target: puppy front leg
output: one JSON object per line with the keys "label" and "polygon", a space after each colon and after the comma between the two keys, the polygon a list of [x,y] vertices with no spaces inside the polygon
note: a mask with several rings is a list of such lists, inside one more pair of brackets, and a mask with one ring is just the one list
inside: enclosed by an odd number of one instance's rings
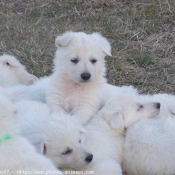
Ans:
{"label": "puppy front leg", "polygon": [[65,106],[64,104],[64,100],[63,98],[60,94],[56,93],[58,94],[52,94],[46,97],[48,98],[46,100],[49,106],[50,106],[51,112],[59,112],[57,113],[62,112],[66,112]]}
{"label": "puppy front leg", "polygon": [[71,113],[72,116],[76,118],[80,121],[82,125],[84,125],[88,124],[88,123],[93,117],[96,113],[98,108],[99,107],[95,108],[92,109],[92,107],[86,106],[87,107],[83,107],[76,109],[74,109]]}

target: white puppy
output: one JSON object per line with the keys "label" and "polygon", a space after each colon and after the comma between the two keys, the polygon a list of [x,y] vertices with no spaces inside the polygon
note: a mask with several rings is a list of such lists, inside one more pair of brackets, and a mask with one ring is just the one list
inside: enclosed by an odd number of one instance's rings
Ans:
{"label": "white puppy", "polygon": [[127,175],[134,175],[132,174],[139,175],[174,175],[175,171],[175,165],[174,167],[175,157],[175,118],[171,118],[171,116],[166,116],[165,118],[149,119],[143,119],[138,122],[128,129],[126,136],[124,147],[124,169]]}
{"label": "white puppy", "polygon": [[50,111],[47,105],[39,102],[25,101],[21,101],[16,104],[18,111],[18,118],[22,132],[23,136],[24,136],[34,145],[40,153],[51,159],[57,167],[62,168],[80,169],[88,165],[93,159],[93,154],[89,153],[84,145],[84,134],[85,130],[77,119],[71,117],[70,115],[58,113],[53,113],[50,116]]}
{"label": "white puppy", "polygon": [[125,130],[126,129],[141,118],[154,117],[157,115],[160,109],[160,103],[142,103],[139,99],[137,94],[131,93],[122,93],[109,100],[106,104],[91,121],[86,127],[87,131],[85,142],[85,144],[90,150],[94,156],[94,158],[91,164],[84,168],[82,174],[85,174],[86,171],[94,171],[94,175],[122,175],[122,171],[121,167],[123,160],[123,145]]}
{"label": "white puppy", "polygon": [[[16,109],[14,105],[5,97],[1,95],[0,98],[0,171],[7,170],[9,175],[10,174],[20,174],[21,170],[23,175],[24,174],[27,172],[35,174],[43,174],[45,173],[52,174],[54,170],[61,174],[48,159],[37,153],[32,145],[24,138],[19,135],[18,126],[17,127]],[[51,171],[50,173],[48,172]]]}
{"label": "white puppy", "polygon": [[[48,157],[54,162],[57,167],[65,169],[82,170],[92,161],[93,155],[87,151],[86,147],[84,144],[84,133],[85,131],[77,120],[68,115],[64,114],[60,114],[54,113],[50,116],[50,111],[47,105],[38,102],[26,101],[21,101],[16,104],[18,111],[18,117],[23,135],[29,139],[32,144],[36,147],[38,151]],[[102,148],[98,153],[95,154],[99,156],[95,160],[95,165],[93,162],[87,170],[96,172],[96,174],[101,174],[104,170],[105,174],[108,170],[108,173],[119,172],[121,175],[121,169],[119,164],[115,160],[111,159],[107,156],[108,152],[112,153],[115,148],[116,150],[116,145],[111,146],[111,142],[113,142],[113,137],[106,135],[105,137],[106,129],[98,129],[97,125],[100,119],[99,118],[95,126],[93,124],[87,127],[90,131],[92,127],[95,128],[95,133],[91,139],[91,132],[86,135],[92,140],[97,138],[94,136],[100,137],[102,134],[104,142],[107,141],[106,145],[109,145],[112,149],[102,154],[103,150]],[[91,148],[93,146],[89,146],[90,142],[88,138],[86,141],[87,146]],[[107,128],[111,128],[111,126],[108,126],[107,121],[103,121]],[[98,155],[104,154],[102,161],[100,156]],[[110,167],[114,167],[110,170],[109,172]],[[109,166],[103,166],[107,164]],[[120,145],[121,143],[116,144]]]}
{"label": "white puppy", "polygon": [[125,129],[126,129],[134,123],[142,118],[149,118],[154,117],[158,115],[160,111],[160,103],[156,102],[146,102],[141,99],[139,94],[127,92],[124,92],[114,97],[108,101],[106,106],[110,109],[107,110],[113,110],[117,111],[118,109],[118,115],[123,118],[124,124]]}
{"label": "white puppy", "polygon": [[[44,104],[36,102],[22,101],[17,103],[18,111],[18,116],[20,119],[20,124],[22,129],[22,133],[36,146],[41,153],[52,159],[56,166],[66,169],[82,170],[87,171],[93,171],[97,175],[114,175],[116,174],[121,175],[122,171],[121,169],[122,157],[122,145],[124,137],[124,128],[129,126],[142,117],[154,117],[158,113],[160,105],[159,103],[140,104],[137,95],[128,93],[119,95],[114,99],[109,101],[106,105],[94,118],[87,126],[87,130],[88,130],[86,138],[84,138],[84,131],[82,127],[75,118],[73,118],[64,114],[56,114],[49,115],[49,108]],[[91,154],[86,151],[86,146],[93,153]],[[94,155],[92,161],[92,154]]]}
{"label": "white puppy", "polygon": [[0,94],[4,94],[6,96],[12,101],[14,102],[19,101],[25,99],[31,100],[40,101],[45,103],[46,101],[46,90],[48,87],[50,83],[50,76],[45,76],[47,77],[43,77],[38,80],[33,84],[29,86],[25,85],[17,85],[9,87],[0,87]]}
{"label": "white puppy", "polygon": [[155,94],[153,95],[140,95],[140,99],[144,100],[145,102],[148,101],[146,102],[156,101],[160,103],[161,103],[161,107],[159,115],[161,117],[169,116],[169,115],[173,117],[175,117],[175,96],[171,94]]}
{"label": "white puppy", "polygon": [[51,82],[47,94],[47,101],[53,110],[63,109],[69,113],[77,118],[82,124],[86,124],[93,116],[97,111],[100,104],[100,100],[102,96],[102,88],[106,80],[104,78],[106,70],[105,66],[105,62],[104,58],[108,55],[111,56],[111,47],[108,41],[98,33],[87,34],[82,32],[67,32],[62,35],[57,37],[55,42],[57,47],[57,49],[54,61],[54,66],[55,64],[53,75],[51,78]]}
{"label": "white puppy", "polygon": [[136,90],[133,86],[129,85],[131,86],[121,86],[121,87],[113,85],[106,83],[105,85],[104,83],[103,90],[103,97],[101,101],[101,107],[103,107],[107,101],[110,101],[108,100],[120,94],[127,93],[138,94],[137,88]]}
{"label": "white puppy", "polygon": [[0,56],[0,86],[5,87],[11,86],[15,85],[20,84],[30,85],[31,84],[37,80],[37,77],[27,72],[24,66],[13,56],[4,54],[5,55]]}

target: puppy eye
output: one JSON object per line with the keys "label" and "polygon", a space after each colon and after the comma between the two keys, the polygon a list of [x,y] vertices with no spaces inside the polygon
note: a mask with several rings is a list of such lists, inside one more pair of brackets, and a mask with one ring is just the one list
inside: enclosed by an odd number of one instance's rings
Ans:
{"label": "puppy eye", "polygon": [[175,116],[175,113],[171,111],[170,113]]}
{"label": "puppy eye", "polygon": [[79,143],[81,143],[81,140],[79,140]]}
{"label": "puppy eye", "polygon": [[43,155],[46,155],[47,153],[47,148],[45,144],[44,143]]}
{"label": "puppy eye", "polygon": [[97,60],[95,59],[91,59],[91,63],[93,64],[97,62]]}
{"label": "puppy eye", "polygon": [[143,105],[138,104],[140,105],[139,106],[137,110],[138,111],[142,109],[143,109]]}
{"label": "puppy eye", "polygon": [[9,66],[10,66],[9,62],[6,62],[6,65]]}
{"label": "puppy eye", "polygon": [[62,155],[67,155],[72,153],[72,149],[67,149],[66,151],[62,152]]}
{"label": "puppy eye", "polygon": [[75,64],[76,64],[80,61],[76,58],[72,59],[71,58],[71,62]]}

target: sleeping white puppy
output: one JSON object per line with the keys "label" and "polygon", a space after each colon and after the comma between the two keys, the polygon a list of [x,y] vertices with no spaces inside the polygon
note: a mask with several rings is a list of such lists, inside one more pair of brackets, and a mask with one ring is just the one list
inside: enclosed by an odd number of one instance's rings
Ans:
{"label": "sleeping white puppy", "polygon": [[88,123],[99,108],[101,99],[103,95],[102,90],[104,83],[106,82],[105,75],[106,70],[105,65],[105,56],[111,56],[111,47],[107,39],[98,33],[87,34],[83,32],[70,32],[72,31],[64,33],[63,35],[57,37],[55,42],[57,47],[57,49],[54,61],[54,70],[51,79],[46,98],[48,103],[51,107],[52,111],[59,110],[64,110],[68,113],[75,117],[84,125]]}
{"label": "sleeping white puppy", "polygon": [[138,122],[128,129],[126,136],[124,147],[124,169],[127,175],[134,175],[132,174],[141,175],[174,175],[175,171],[174,163],[175,161],[175,118],[171,118],[171,116],[166,116],[165,118],[151,119],[143,119]]}
{"label": "sleeping white puppy", "polygon": [[155,99],[161,103],[161,107],[159,117],[155,119],[143,119],[139,121],[129,128],[126,135],[124,147],[124,169],[128,175],[134,175],[132,174],[139,175],[175,175],[175,168],[174,164],[175,160],[175,117],[174,119],[175,107],[174,103],[175,101],[175,96],[166,94],[157,94],[152,96],[141,96],[142,100],[150,101]]}
{"label": "sleeping white puppy", "polygon": [[163,116],[161,117],[169,116],[169,115],[173,117],[175,117],[175,96],[171,94],[158,94],[150,95],[144,94],[146,95],[140,95],[140,99],[144,100],[145,102],[148,101],[146,102],[156,101],[160,103],[161,103],[161,107],[159,115],[160,117]]}
{"label": "sleeping white puppy", "polygon": [[84,145],[84,134],[85,130],[82,126],[78,120],[65,113],[54,113],[50,114],[50,109],[46,104],[34,101],[23,100],[17,103],[16,104],[18,111],[18,120],[23,136],[27,138],[36,148],[40,154],[44,154],[44,155],[52,160],[56,167],[61,168],[70,168],[76,170],[83,168],[89,164],[93,160],[93,156]]}
{"label": "sleeping white puppy", "polygon": [[1,56],[0,57],[0,86],[3,87],[7,87],[20,84],[29,85],[34,83],[37,79],[37,77],[27,72],[25,68],[14,56],[5,54]]}
{"label": "sleeping white puppy", "polygon": [[[85,134],[85,130],[80,124],[78,120],[74,118],[69,115],[62,113],[54,113],[50,114],[50,111],[47,105],[39,102],[23,100],[16,103],[18,111],[18,120],[22,131],[22,135],[24,136],[35,146],[39,153],[43,154],[52,160],[56,166],[62,169],[66,169],[80,171],[87,169],[87,171],[92,171],[96,172],[95,174],[101,175],[106,172],[110,175],[117,172],[121,175],[122,171],[120,165],[118,161],[120,162],[120,156],[117,151],[115,155],[112,151],[116,150],[116,145],[121,148],[121,141],[117,141],[113,144],[113,132],[109,123],[110,117],[113,117],[115,121],[116,114],[112,114],[108,119],[101,120],[102,115],[96,116],[92,123],[86,128],[90,131],[87,134],[87,140]],[[91,148],[95,155],[95,159],[91,152],[87,147]],[[96,149],[96,141],[101,143]],[[103,151],[103,146],[102,146],[105,142],[105,148]],[[99,136],[103,136],[102,140]],[[106,113],[109,115],[109,111]],[[120,135],[119,133],[114,135]],[[110,149],[107,148],[109,145]],[[121,154],[121,150],[119,151]]]}
{"label": "sleeping white puppy", "polygon": [[19,135],[19,132],[17,124],[16,112],[16,107],[4,96],[0,95],[0,170],[1,172],[5,170],[7,170],[9,175],[15,174],[19,174],[19,170],[23,175],[27,172],[35,174],[41,174],[39,175],[46,173],[51,174],[55,171],[56,173],[56,171],[61,174],[61,172],[55,168],[52,162],[48,159],[41,155],[40,155],[36,152],[34,147],[24,138]]}
{"label": "sleeping white puppy", "polygon": [[91,121],[86,127],[87,133],[85,139],[85,144],[90,150],[94,156],[93,161],[86,167],[82,170],[84,175],[88,171],[94,171],[94,175],[122,175],[122,170],[121,168],[123,160],[123,146],[125,130],[136,122],[142,118],[148,118],[157,116],[159,112],[160,108],[160,103],[151,102],[149,103],[145,103],[139,100],[138,94],[133,93],[129,93],[122,92],[124,93],[119,94],[108,101],[106,104]]}
{"label": "sleeping white puppy", "polygon": [[104,106],[86,127],[88,133],[84,137],[84,130],[78,121],[74,118],[68,115],[55,113],[51,115],[49,109],[46,104],[38,103],[40,102],[22,101],[17,103],[18,115],[23,135],[29,139],[31,143],[35,145],[38,151],[51,159],[59,168],[86,171],[93,171],[97,175],[121,175],[122,171],[121,169],[122,157],[122,149],[125,129],[141,118],[148,117],[154,117],[159,113],[160,103],[141,103],[138,98],[138,95],[134,93],[127,93],[123,92],[112,99]]}

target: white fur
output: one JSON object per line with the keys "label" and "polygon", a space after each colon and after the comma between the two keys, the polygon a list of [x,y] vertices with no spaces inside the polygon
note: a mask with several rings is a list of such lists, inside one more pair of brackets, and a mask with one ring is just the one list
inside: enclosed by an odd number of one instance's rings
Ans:
{"label": "white fur", "polygon": [[[142,118],[153,117],[157,116],[159,109],[157,109],[155,103],[142,103],[139,99],[138,94],[130,92],[122,92],[124,93],[118,94],[107,102],[106,104],[91,121],[86,127],[87,133],[86,135],[85,144],[92,152],[94,156],[93,162],[83,169],[85,173],[85,171],[94,171],[94,175],[122,175],[122,170],[121,168],[123,160],[123,144],[124,140],[125,128],[127,128],[134,123]],[[144,109],[139,109],[141,104]]]}
{"label": "white fur", "polygon": [[156,94],[152,95],[141,95],[140,98],[141,99],[145,101],[145,102],[148,101],[146,102],[156,101],[162,104],[161,105],[159,116],[161,117],[165,117],[170,115],[171,117],[175,117],[175,96],[171,94]]}
{"label": "white fur", "polygon": [[81,175],[85,174],[87,170],[87,172],[93,172],[94,174],[95,175],[122,175],[122,171],[121,166],[115,159],[110,158],[106,158],[106,159],[101,160],[98,162],[96,161],[95,163],[91,164],[90,165],[87,169],[86,167],[86,171],[84,170]]}
{"label": "white fur", "polygon": [[134,92],[136,91],[130,92],[125,92],[125,91],[115,96],[107,102],[107,106],[109,109],[107,110],[115,111],[113,110],[118,111],[118,113],[122,116],[124,123],[124,127],[127,128],[137,121],[142,118],[149,118],[157,116],[160,110],[161,109],[156,106],[160,103],[154,102],[147,102],[143,101],[137,93]]}
{"label": "white fur", "polygon": [[141,95],[140,98],[143,101],[147,102],[156,101],[161,103],[160,111],[157,119],[145,119],[138,122],[128,129],[126,136],[125,144],[124,149],[124,168],[128,175],[136,174],[147,175],[174,175],[175,171],[174,165],[175,157],[175,127],[175,122],[174,118],[175,114],[175,105],[174,107],[175,100],[175,96],[168,94],[156,94],[152,95]]}
{"label": "white fur", "polygon": [[[88,126],[87,138],[85,141],[84,134],[85,131],[77,120],[66,114],[62,114],[54,113],[50,116],[50,111],[46,104],[36,102],[26,101],[21,101],[16,104],[18,111],[18,118],[23,135],[36,147],[39,152],[45,155],[52,160],[57,167],[66,169],[83,170],[86,165],[88,165],[84,160],[87,155],[89,154],[86,147],[88,147],[93,150],[95,160],[91,161],[94,162],[88,166],[87,170],[97,172],[94,174],[101,175],[105,175],[107,171],[111,175],[116,173],[119,175],[123,174],[119,163],[113,158],[117,158],[120,162],[120,155],[118,155],[118,150],[114,156],[112,151],[116,149],[116,145],[120,145],[122,142],[117,141],[113,145],[113,139],[111,132],[107,132],[109,127],[111,130],[111,126],[106,123],[109,121],[103,120],[100,122],[99,115],[98,120],[94,119],[93,122],[94,124]],[[103,150],[104,146],[94,148],[97,138],[99,139],[103,135],[103,141],[99,141],[102,146],[105,142],[105,150]],[[75,151],[71,154],[66,156],[61,154],[65,151],[68,146]],[[44,145],[46,148],[46,152],[44,153]],[[105,127],[103,130],[103,122]],[[101,125],[99,127],[95,125]],[[92,144],[91,141],[95,143]],[[120,148],[122,146],[117,146]],[[81,143],[78,141],[81,140]],[[98,124],[99,122],[102,124]]]}
{"label": "white fur", "polygon": [[[51,161],[41,155],[38,154],[35,150],[33,146],[24,138],[19,135],[19,133],[17,124],[16,111],[17,113],[15,106],[4,96],[0,95],[0,139],[4,137],[5,135],[9,135],[11,137],[9,140],[3,141],[0,145],[0,171],[7,170],[9,175],[10,174],[19,174],[18,171],[44,171],[37,174],[43,174],[43,172],[52,171],[58,171],[51,162]],[[49,173],[47,174],[51,174],[53,173]]]}
{"label": "white fur", "polygon": [[149,119],[143,119],[136,123],[128,129],[126,136],[124,147],[124,168],[127,174],[128,175],[138,174],[145,175],[174,175],[175,171],[175,165],[174,167],[175,157],[175,118],[171,118],[171,116],[166,116],[165,118]]}
{"label": "white fur", "polygon": [[12,85],[22,84],[29,85],[34,83],[37,79],[37,77],[27,72],[24,66],[13,56],[4,54],[5,55],[0,56],[0,86],[3,87],[14,86]]}
{"label": "white fur", "polygon": [[[102,92],[103,86],[106,80],[104,78],[106,70],[105,65],[105,61],[104,59],[106,55],[111,55],[111,48],[109,42],[103,37],[98,33],[87,34],[82,32],[67,32],[62,35],[56,38],[56,43],[57,49],[54,61],[54,66],[55,64],[53,75],[51,78],[51,83],[47,93],[47,102],[51,107],[53,111],[55,110],[62,109],[69,113],[73,116],[77,118],[82,124],[86,124],[93,116],[97,111],[100,105],[100,100],[102,97]],[[85,81],[80,76],[84,73],[89,73],[91,76],[89,80]],[[77,59],[79,63],[74,63],[70,60],[74,60]],[[90,62],[94,59],[98,61],[95,63]]]}
{"label": "white fur", "polygon": [[[51,159],[57,167],[62,168],[66,168],[79,169],[85,167],[90,163],[85,161],[86,157],[90,154],[84,145],[83,140],[85,130],[81,125],[78,120],[66,114],[62,113],[54,113],[50,116],[50,111],[47,105],[39,102],[25,101],[21,101],[16,104],[18,111],[18,118],[22,132],[23,136],[25,136],[37,149],[41,154],[45,154],[45,156]],[[65,155],[63,154],[68,148],[73,151],[69,154]],[[81,140],[81,143],[78,142]]]}
{"label": "white fur", "polygon": [[[96,175],[116,175],[122,175],[121,165],[122,161],[122,148],[124,136],[124,129],[141,118],[146,117],[153,117],[157,114],[159,110],[155,108],[155,103],[143,104],[145,110],[137,111],[141,104],[139,102],[137,93],[123,93],[118,95],[113,99],[110,100],[93,119],[86,128],[88,131],[84,139],[84,131],[82,127],[76,119],[64,113],[63,114],[53,113],[50,117],[50,111],[46,104],[28,101],[22,101],[17,103],[18,111],[18,115],[23,135],[29,139],[31,143],[35,145],[41,153],[43,153],[53,161],[55,165],[61,168],[68,169],[68,168],[81,170],[94,171]],[[86,167],[87,163],[83,163],[85,157],[81,160],[82,155],[87,155],[86,146],[94,156],[93,161]],[[75,153],[66,157],[61,155],[68,146],[75,151]],[[81,139],[81,143],[77,142]]]}
{"label": "white fur", "polygon": [[133,86],[121,86],[121,87],[113,85],[106,83],[105,83],[103,87],[103,96],[101,102],[101,107],[104,106],[107,101],[110,101],[108,100],[118,95],[123,93],[127,93],[138,94],[137,88],[136,90]]}
{"label": "white fur", "polygon": [[5,94],[10,100],[14,102],[15,101],[19,101],[23,99],[33,100],[37,101],[46,102],[46,89],[48,88],[50,81],[50,76],[46,76],[48,77],[43,77],[38,80],[33,84],[29,86],[25,85],[17,85],[10,87],[2,88],[1,86],[0,91],[1,94]]}

